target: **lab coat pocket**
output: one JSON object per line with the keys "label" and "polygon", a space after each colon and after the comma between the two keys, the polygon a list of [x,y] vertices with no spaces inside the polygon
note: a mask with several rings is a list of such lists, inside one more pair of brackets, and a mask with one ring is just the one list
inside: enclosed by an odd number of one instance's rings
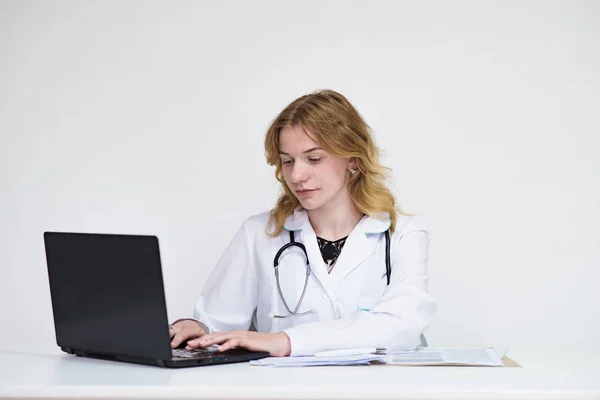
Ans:
{"label": "lab coat pocket", "polygon": [[358,297],[357,308],[358,310],[363,311],[369,312],[378,302],[380,298],[379,297],[369,296],[360,296]]}

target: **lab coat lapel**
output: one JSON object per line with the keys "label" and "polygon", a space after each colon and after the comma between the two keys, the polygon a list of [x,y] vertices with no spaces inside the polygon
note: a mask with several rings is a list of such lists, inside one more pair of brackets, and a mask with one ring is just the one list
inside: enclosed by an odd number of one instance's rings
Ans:
{"label": "lab coat lapel", "polygon": [[307,252],[310,261],[311,271],[319,281],[329,295],[333,298],[334,294],[332,282],[322,257],[314,231],[311,225],[307,224],[303,230],[301,236]]}
{"label": "lab coat lapel", "polygon": [[342,280],[366,259],[369,255],[373,253],[376,242],[376,240],[369,240],[369,239],[362,230],[354,230],[348,237],[336,262],[330,274],[333,284],[336,285]]}
{"label": "lab coat lapel", "polygon": [[336,262],[331,272],[330,277],[335,286],[341,281],[373,253],[378,241],[376,237],[370,236],[380,234],[390,227],[389,213],[377,218],[368,216],[363,217],[348,237]]}
{"label": "lab coat lapel", "polygon": [[301,241],[305,246],[309,260],[312,274],[317,278],[332,299],[335,295],[334,287],[372,254],[378,241],[376,238],[368,238],[372,235],[380,234],[389,228],[391,223],[388,213],[372,216],[364,216],[347,239],[331,273],[328,273],[317,242],[316,236],[305,210],[299,209],[287,218],[284,226],[286,230],[300,231]]}

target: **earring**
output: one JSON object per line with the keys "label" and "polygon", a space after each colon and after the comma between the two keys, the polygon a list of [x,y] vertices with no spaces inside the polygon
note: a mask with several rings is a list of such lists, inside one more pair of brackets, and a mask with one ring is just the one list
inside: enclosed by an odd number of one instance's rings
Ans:
{"label": "earring", "polygon": [[356,170],[354,169],[350,169],[349,171],[352,176],[356,173]]}

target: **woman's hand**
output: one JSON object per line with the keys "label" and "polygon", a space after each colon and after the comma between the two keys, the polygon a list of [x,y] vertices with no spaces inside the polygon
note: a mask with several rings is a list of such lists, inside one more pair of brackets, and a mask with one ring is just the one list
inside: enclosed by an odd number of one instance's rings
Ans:
{"label": "woman's hand", "polygon": [[170,326],[171,347],[176,348],[180,346],[183,342],[188,341],[188,346],[187,344],[186,349],[190,350],[189,341],[192,339],[196,339],[201,337],[207,333],[203,329],[196,321],[192,320],[181,320]]}
{"label": "woman's hand", "polygon": [[284,332],[274,333],[264,333],[240,330],[238,331],[222,332],[206,334],[196,339],[188,341],[188,347],[194,348],[205,347],[215,344],[219,344],[218,351],[224,351],[236,347],[241,347],[253,351],[260,351],[267,352],[272,356],[288,356],[291,352],[291,345],[289,337]]}

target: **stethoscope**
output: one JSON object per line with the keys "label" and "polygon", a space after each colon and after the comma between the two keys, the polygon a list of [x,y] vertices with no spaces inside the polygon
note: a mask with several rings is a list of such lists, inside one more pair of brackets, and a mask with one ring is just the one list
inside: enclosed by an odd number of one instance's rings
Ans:
{"label": "stethoscope", "polygon": [[[284,306],[288,313],[287,315],[277,315],[269,312],[269,317],[274,318],[288,318],[292,316],[304,316],[316,312],[315,310],[311,310],[303,312],[298,312],[306,292],[311,271],[307,253],[304,244],[295,241],[294,236],[294,231],[290,231],[290,242],[282,246],[276,254],[274,260],[274,269],[277,287],[279,294]],[[305,255],[306,263],[306,271],[304,284],[302,292],[298,302],[293,311],[290,308],[283,294],[280,283],[279,274],[280,258],[284,251],[294,246],[300,248]],[[391,271],[390,258],[390,240],[389,229],[384,232],[386,244],[386,253],[385,257],[386,269],[387,285],[390,284]]]}

